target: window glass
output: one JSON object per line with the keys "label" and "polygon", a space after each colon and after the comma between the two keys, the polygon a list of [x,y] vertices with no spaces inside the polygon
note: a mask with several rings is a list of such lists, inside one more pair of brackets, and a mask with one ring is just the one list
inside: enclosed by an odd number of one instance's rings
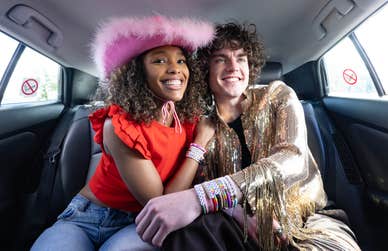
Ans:
{"label": "window glass", "polygon": [[384,89],[386,94],[388,93],[388,34],[387,30],[388,18],[388,4],[372,16],[356,29],[355,34],[368,56],[377,74]]}
{"label": "window glass", "polygon": [[25,48],[12,74],[3,97],[2,104],[10,104],[32,102],[37,102],[54,101],[58,100],[58,91],[59,83],[60,65],[53,61],[29,48]]}
{"label": "window glass", "polygon": [[378,97],[378,94],[372,79],[362,59],[351,40],[347,37],[323,56],[328,86],[328,95],[333,96],[369,97]]}
{"label": "window glass", "polygon": [[5,71],[17,47],[18,43],[18,42],[1,32],[0,33],[0,48],[1,52],[0,57],[0,79],[2,78]]}

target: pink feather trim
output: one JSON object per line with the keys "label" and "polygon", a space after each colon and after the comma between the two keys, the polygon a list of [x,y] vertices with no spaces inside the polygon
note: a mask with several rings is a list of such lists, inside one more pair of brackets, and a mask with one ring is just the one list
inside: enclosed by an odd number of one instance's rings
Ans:
{"label": "pink feather trim", "polygon": [[97,31],[92,46],[92,50],[93,58],[99,70],[101,77],[106,78],[116,68],[129,61],[135,57],[148,50],[157,47],[167,45],[176,45],[192,52],[201,47],[205,46],[211,42],[214,36],[214,27],[211,23],[195,19],[187,18],[170,18],[162,16],[152,16],[139,18],[135,17],[127,18],[113,18],[101,25]]}

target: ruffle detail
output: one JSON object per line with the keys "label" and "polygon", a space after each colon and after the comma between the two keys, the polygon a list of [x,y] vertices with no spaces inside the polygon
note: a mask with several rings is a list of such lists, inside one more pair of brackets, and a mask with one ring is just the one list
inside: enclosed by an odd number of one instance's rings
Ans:
{"label": "ruffle detail", "polygon": [[148,148],[148,144],[141,131],[140,125],[131,119],[129,114],[125,112],[122,108],[117,105],[111,105],[111,106],[97,110],[89,116],[90,122],[91,120],[92,127],[96,133],[94,138],[95,142],[102,146],[103,142],[103,130],[104,122],[108,117],[112,119],[112,125],[113,125],[115,134],[121,139],[123,143],[127,145],[130,149],[134,149],[139,153],[146,159],[151,159],[151,153]]}

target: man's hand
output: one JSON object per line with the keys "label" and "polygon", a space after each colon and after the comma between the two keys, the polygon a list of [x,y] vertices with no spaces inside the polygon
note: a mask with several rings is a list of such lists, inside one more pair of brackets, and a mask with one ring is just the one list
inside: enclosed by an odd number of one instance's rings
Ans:
{"label": "man's hand", "polygon": [[[239,204],[236,208],[225,209],[224,212],[233,217],[239,224],[242,229],[243,229],[244,223],[244,215],[243,208]],[[247,219],[248,229],[248,233],[249,237],[256,241],[256,244],[258,241],[256,233],[256,228],[257,222],[255,216],[250,216],[248,215]],[[276,219],[273,219],[273,226],[272,226],[274,234],[278,241],[282,243],[282,244],[287,243],[287,238],[285,234],[282,231],[281,227],[279,223]]]}
{"label": "man's hand", "polygon": [[151,199],[145,206],[136,218],[135,222],[137,226],[136,231],[143,240],[152,244],[155,246],[160,247],[168,234],[172,232],[188,225],[196,219],[201,213],[201,207],[194,189],[193,189],[183,191],[169,194]]}

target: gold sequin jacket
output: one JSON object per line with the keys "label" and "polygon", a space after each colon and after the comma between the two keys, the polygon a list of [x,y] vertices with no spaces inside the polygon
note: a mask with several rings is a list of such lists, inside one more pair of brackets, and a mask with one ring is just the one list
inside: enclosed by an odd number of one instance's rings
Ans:
{"label": "gold sequin jacket", "polygon": [[301,230],[303,223],[303,219],[316,210],[323,208],[327,204],[327,199],[318,167],[312,156],[307,144],[307,133],[302,105],[293,90],[281,81],[274,81],[267,85],[263,85],[248,90],[244,93],[245,99],[242,104],[243,112],[241,116],[242,124],[247,145],[252,157],[252,164],[241,171],[241,147],[237,134],[222,120],[217,111],[215,116],[216,126],[216,133],[207,146],[206,166],[203,170],[203,176],[208,180],[226,175],[230,175],[243,193],[245,202],[250,212],[255,213],[261,230],[258,234],[259,242],[263,248],[271,248],[273,243],[272,226],[273,213],[279,220],[287,233],[297,239],[304,239],[309,238]]}

